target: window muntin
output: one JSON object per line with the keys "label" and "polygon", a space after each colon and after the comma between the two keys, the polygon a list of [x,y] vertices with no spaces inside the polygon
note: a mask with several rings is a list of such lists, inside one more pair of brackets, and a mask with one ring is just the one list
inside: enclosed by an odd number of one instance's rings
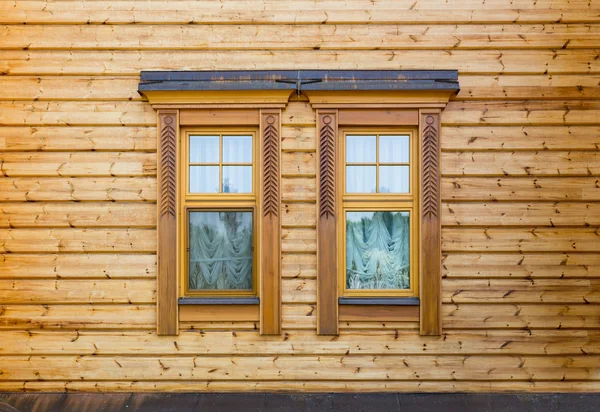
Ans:
{"label": "window muntin", "polygon": [[187,157],[188,167],[188,193],[200,194],[217,193],[235,193],[244,194],[253,192],[252,172],[253,164],[253,134],[198,134],[194,133],[188,135],[188,149],[189,153]]}
{"label": "window muntin", "polygon": [[[339,159],[341,164],[338,174],[344,189],[339,195],[338,255],[339,295],[345,297],[412,297],[418,295],[418,183],[417,179],[418,149],[415,130],[364,130],[349,129],[341,131]],[[355,168],[364,168],[357,172]]]}
{"label": "window muntin", "polygon": [[182,136],[185,140],[182,146],[180,175],[182,180],[181,193],[183,198],[181,203],[180,240],[183,252],[180,257],[181,295],[189,297],[233,297],[256,296],[258,289],[259,260],[258,241],[260,237],[260,218],[258,211],[258,143],[255,130],[236,128],[224,128],[220,130],[192,128],[183,130]]}
{"label": "window muntin", "polygon": [[344,160],[345,176],[344,181],[345,193],[410,193],[410,181],[411,155],[410,134],[360,134],[350,133],[345,135],[345,153]]}

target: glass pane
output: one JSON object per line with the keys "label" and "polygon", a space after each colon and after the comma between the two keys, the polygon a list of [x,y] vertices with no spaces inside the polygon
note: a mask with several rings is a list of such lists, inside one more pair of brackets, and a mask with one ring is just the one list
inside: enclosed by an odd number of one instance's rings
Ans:
{"label": "glass pane", "polygon": [[409,166],[380,166],[379,173],[380,171],[379,180],[379,193],[410,193],[410,177]]}
{"label": "glass pane", "polygon": [[346,162],[376,163],[376,135],[346,135]]}
{"label": "glass pane", "polygon": [[409,212],[391,212],[387,211],[367,212],[346,212],[346,289],[410,289],[410,245]]}
{"label": "glass pane", "polygon": [[219,193],[219,166],[190,166],[189,177],[189,189],[190,193]]}
{"label": "glass pane", "polygon": [[395,136],[387,135],[380,135],[379,148],[379,161],[383,162],[406,163],[410,161],[410,152],[409,147],[410,141],[408,135],[399,135]]}
{"label": "glass pane", "polygon": [[223,166],[223,193],[252,193],[252,166]]}
{"label": "glass pane", "polygon": [[219,136],[192,135],[190,138],[190,162],[205,163],[219,163]]}
{"label": "glass pane", "polygon": [[376,166],[346,166],[346,193],[374,193],[376,186]]}
{"label": "glass pane", "polygon": [[223,135],[223,163],[252,163],[252,135],[240,136],[233,135],[229,136]]}
{"label": "glass pane", "polygon": [[190,212],[189,241],[189,290],[251,290],[253,286],[252,266],[253,244],[252,212],[235,212],[215,211]]}

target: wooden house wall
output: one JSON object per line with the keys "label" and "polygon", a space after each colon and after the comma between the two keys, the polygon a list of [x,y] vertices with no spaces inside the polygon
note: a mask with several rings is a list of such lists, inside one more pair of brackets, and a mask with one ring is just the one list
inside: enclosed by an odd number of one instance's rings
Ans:
{"label": "wooden house wall", "polygon": [[[96,391],[213,390],[385,391],[597,391],[600,369],[600,3],[595,0],[417,0],[173,1],[31,1],[0,1],[0,390]],[[283,335],[272,337],[259,336],[256,323],[183,323],[178,337],[156,337],[156,112],[136,93],[140,70],[302,69],[458,69],[461,90],[442,114],[443,337],[419,337],[417,322],[340,322],[340,337],[316,336],[315,113],[304,102],[292,102],[283,113],[282,169]]]}

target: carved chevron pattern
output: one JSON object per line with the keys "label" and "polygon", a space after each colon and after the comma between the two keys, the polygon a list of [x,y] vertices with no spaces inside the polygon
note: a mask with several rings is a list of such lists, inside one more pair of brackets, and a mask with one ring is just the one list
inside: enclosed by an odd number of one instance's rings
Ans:
{"label": "carved chevron pattern", "polygon": [[175,121],[174,117],[170,115],[162,116],[160,143],[160,216],[168,214],[174,217],[176,212],[176,140]]}
{"label": "carved chevron pattern", "polygon": [[264,216],[270,216],[277,217],[279,213],[279,136],[276,119],[274,115],[267,115],[265,119],[265,126],[263,130],[263,197],[264,195],[263,212]]}
{"label": "carved chevron pattern", "polygon": [[432,115],[425,115],[425,126],[422,139],[423,155],[423,172],[422,176],[423,206],[423,217],[438,217],[439,199],[439,148],[437,123]]}
{"label": "carved chevron pattern", "polygon": [[333,218],[335,214],[335,132],[332,123],[332,117],[326,114],[322,119],[322,126],[320,130],[319,157],[319,172],[320,176],[319,187],[319,215],[326,218],[331,217]]}

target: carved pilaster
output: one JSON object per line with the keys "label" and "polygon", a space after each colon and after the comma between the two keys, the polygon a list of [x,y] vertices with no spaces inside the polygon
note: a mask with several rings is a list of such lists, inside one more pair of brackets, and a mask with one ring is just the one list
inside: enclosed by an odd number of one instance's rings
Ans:
{"label": "carved pilaster", "polygon": [[317,274],[317,333],[321,335],[334,335],[338,334],[337,266],[336,261],[337,257],[336,214],[336,144],[338,119],[336,110],[319,110],[317,114],[318,158],[319,169],[318,174],[318,217]]}
{"label": "carved pilaster", "polygon": [[157,334],[162,335],[174,335],[178,334],[177,267],[176,213],[177,207],[177,147],[178,123],[178,110],[159,111],[158,134],[158,198],[158,242],[157,259],[158,263],[157,286]]}
{"label": "carved pilaster", "polygon": [[421,301],[420,322],[420,329],[421,335],[441,335],[441,231],[439,214],[440,208],[440,146],[439,142],[440,130],[440,112],[433,110],[420,110],[421,174],[421,233],[420,240],[421,244],[420,251],[420,297]]}
{"label": "carved pilaster", "polygon": [[281,276],[280,269],[281,255],[280,206],[280,135],[280,109],[266,109],[261,111],[261,123],[260,128],[261,132],[262,162],[261,182],[262,190],[262,234],[261,251],[262,271],[260,303],[261,307],[261,334],[270,335],[281,334]]}

